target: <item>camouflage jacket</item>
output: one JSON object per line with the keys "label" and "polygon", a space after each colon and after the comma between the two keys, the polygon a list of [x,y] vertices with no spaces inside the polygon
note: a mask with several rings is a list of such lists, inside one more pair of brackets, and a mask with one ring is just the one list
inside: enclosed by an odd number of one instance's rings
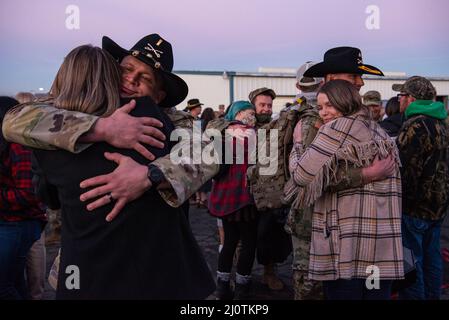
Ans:
{"label": "camouflage jacket", "polygon": [[[77,112],[64,110],[53,107],[45,101],[40,103],[22,104],[9,111],[4,118],[3,127],[3,134],[7,140],[31,147],[50,150],[60,148],[73,153],[79,153],[92,144],[86,143],[80,143],[78,140],[80,136],[88,132],[94,125],[98,119],[98,117]],[[160,194],[168,204],[175,207],[179,206],[193,194],[206,182],[219,172],[219,163],[205,164],[194,164],[193,160],[196,155],[208,142],[201,142],[202,148],[191,148],[190,158],[180,164],[173,164],[169,155],[156,159],[153,163],[161,169],[172,188],[159,190]],[[191,132],[193,125],[193,117],[187,113],[173,108],[165,110],[177,129],[186,129]],[[186,147],[190,148],[190,141],[182,140],[174,148]]]}
{"label": "camouflage jacket", "polygon": [[[311,136],[312,140],[319,126],[320,120],[319,116],[312,106],[305,103],[297,108],[290,108],[281,111],[279,117],[266,124],[260,126],[260,129],[266,130],[266,138],[258,137],[261,139],[258,143],[258,161],[254,166],[250,167],[247,173],[250,188],[254,198],[255,204],[258,210],[280,209],[285,206],[282,200],[284,187],[289,179],[288,163],[290,151],[293,145],[293,132],[296,125],[300,120],[304,124],[303,133],[306,140]],[[261,157],[264,152],[268,155],[269,162],[267,165]],[[277,143],[277,146],[273,146],[277,152],[277,156],[269,151],[273,143]]]}
{"label": "camouflage jacket", "polygon": [[429,116],[419,115],[410,118],[405,122],[399,133],[397,142],[402,164],[401,172],[402,180],[403,204],[403,213],[417,218],[429,220],[438,220],[444,217],[446,214],[449,198],[449,173],[448,164],[449,128],[447,123],[443,120],[438,120]]}

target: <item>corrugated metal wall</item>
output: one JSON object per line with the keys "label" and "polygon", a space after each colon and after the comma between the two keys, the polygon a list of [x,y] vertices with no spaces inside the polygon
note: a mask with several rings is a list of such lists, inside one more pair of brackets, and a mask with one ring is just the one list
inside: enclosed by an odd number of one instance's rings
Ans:
{"label": "corrugated metal wall", "polygon": [[[274,112],[278,112],[286,103],[291,101],[298,92],[295,86],[296,80],[293,75],[253,74],[249,74],[239,73],[225,77],[221,74],[203,74],[200,72],[193,72],[189,74],[185,70],[180,76],[186,81],[189,86],[189,95],[186,100],[193,98],[199,98],[205,105],[205,107],[211,107],[217,110],[219,104],[223,104],[228,105],[231,101],[230,82],[232,78],[234,83],[233,88],[233,93],[234,101],[239,100],[247,100],[249,92],[255,89],[262,87],[272,88],[279,97],[273,101],[273,106]],[[387,100],[397,94],[391,87],[393,83],[404,83],[406,79],[390,78],[386,77],[381,79],[364,78],[365,85],[361,90],[361,95],[370,90],[376,90],[380,92],[383,100]],[[438,95],[443,96],[449,96],[449,78],[447,79],[430,79],[437,90]],[[185,101],[178,106],[181,110],[186,103]]]}
{"label": "corrugated metal wall", "polygon": [[214,75],[184,74],[177,74],[188,84],[189,90],[187,98],[179,104],[177,108],[183,110],[187,104],[187,101],[193,98],[197,98],[204,104],[203,109],[209,107],[213,108],[214,110],[218,110],[218,105],[223,104],[228,105],[230,95],[229,88],[229,79],[225,79],[221,76]]}
{"label": "corrugated metal wall", "polygon": [[[361,95],[370,90],[376,90],[380,92],[383,100],[387,100],[398,93],[392,90],[392,85],[396,83],[404,83],[406,80],[391,80],[387,78],[383,79],[365,79],[365,86],[361,90]],[[449,96],[449,79],[447,80],[431,80],[432,84],[435,86],[438,95],[445,96]]]}
{"label": "corrugated metal wall", "polygon": [[275,91],[277,95],[282,96],[291,96],[295,91],[295,78],[279,77],[254,77],[236,76],[234,82],[234,96],[236,100],[248,99],[249,92],[261,87],[266,87],[271,88]]}

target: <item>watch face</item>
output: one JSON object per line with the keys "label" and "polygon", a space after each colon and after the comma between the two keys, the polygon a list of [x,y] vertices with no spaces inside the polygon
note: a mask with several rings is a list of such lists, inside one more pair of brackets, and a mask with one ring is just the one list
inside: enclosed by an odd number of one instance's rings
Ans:
{"label": "watch face", "polygon": [[153,170],[151,174],[152,179],[156,182],[160,182],[161,178],[161,175],[159,170]]}
{"label": "watch face", "polygon": [[157,184],[161,182],[163,178],[163,175],[160,169],[156,167],[152,167],[154,168],[150,168],[150,172],[149,175],[150,179],[153,184]]}

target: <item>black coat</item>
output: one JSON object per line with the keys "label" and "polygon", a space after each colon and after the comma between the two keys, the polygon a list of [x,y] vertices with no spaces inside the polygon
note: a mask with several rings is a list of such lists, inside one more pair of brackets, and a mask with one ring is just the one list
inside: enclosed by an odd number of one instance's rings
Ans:
{"label": "black coat", "polygon": [[390,137],[397,137],[404,121],[404,117],[402,113],[398,113],[388,117],[379,123],[379,124],[387,133]]}
{"label": "black coat", "polygon": [[[57,294],[57,299],[203,299],[213,292],[215,285],[210,272],[183,212],[166,204],[157,192],[152,189],[139,198],[127,204],[118,216],[111,222],[106,222],[105,217],[112,208],[112,204],[106,205],[92,212],[87,212],[85,203],[80,202],[79,196],[87,190],[83,190],[78,186],[84,179],[112,172],[117,167],[115,163],[104,158],[104,152],[117,152],[131,157],[140,164],[148,164],[147,160],[132,150],[117,149],[105,143],[97,143],[79,154],[73,154],[62,150],[56,151],[35,150],[36,157],[49,183],[57,187],[62,208],[62,245]],[[148,98],[140,98],[132,114],[138,116],[148,116],[157,118],[165,124],[163,129],[168,142],[173,125],[167,116]],[[68,290],[65,285],[66,279],[73,273],[65,274],[66,268],[70,265],[78,266],[80,273],[80,290]],[[166,142],[164,149],[148,148],[157,158],[170,152],[170,144]]]}

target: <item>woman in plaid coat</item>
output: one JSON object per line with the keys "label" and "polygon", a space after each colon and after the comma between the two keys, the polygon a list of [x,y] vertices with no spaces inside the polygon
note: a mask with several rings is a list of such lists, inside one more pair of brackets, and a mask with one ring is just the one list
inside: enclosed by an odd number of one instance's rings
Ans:
{"label": "woman in plaid coat", "polygon": [[[309,206],[314,204],[312,228],[312,240],[310,252],[309,279],[323,281],[323,288],[328,299],[389,299],[392,281],[396,279],[402,279],[404,274],[401,234],[401,186],[398,151],[395,144],[378,124],[371,120],[368,112],[362,104],[358,90],[345,80],[334,80],[323,85],[318,94],[318,107],[320,115],[326,124],[320,128],[315,139],[307,149],[303,150],[300,137],[296,136],[293,151],[298,157],[291,157],[290,169],[295,182],[299,186],[296,201],[299,206]],[[334,180],[338,167],[352,165],[358,167],[367,167],[377,157],[384,158],[391,154],[396,160],[395,172],[384,180],[376,181],[360,187],[339,191],[327,191],[326,187]]]}

